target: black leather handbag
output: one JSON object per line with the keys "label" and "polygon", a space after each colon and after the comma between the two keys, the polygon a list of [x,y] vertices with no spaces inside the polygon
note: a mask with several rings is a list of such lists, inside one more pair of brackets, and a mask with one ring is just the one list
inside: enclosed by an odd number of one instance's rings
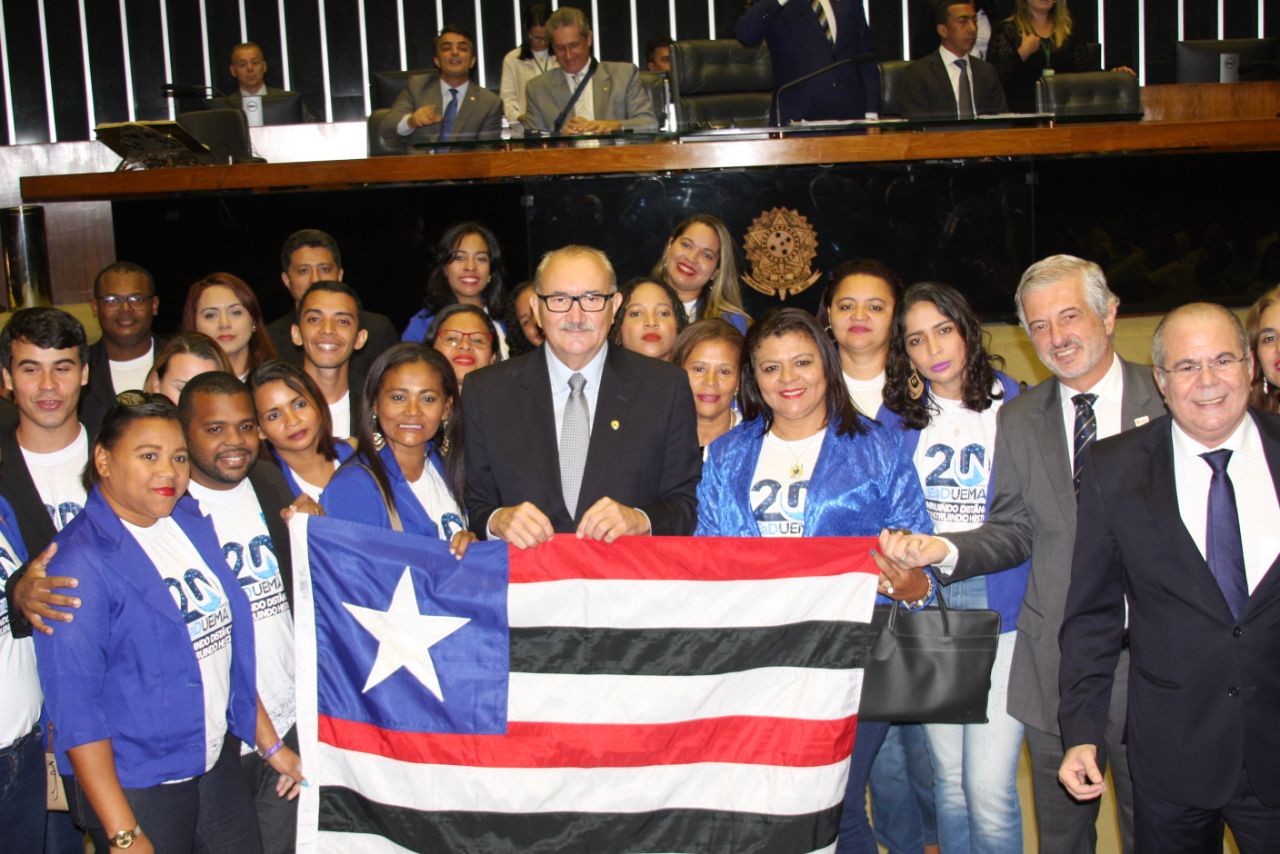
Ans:
{"label": "black leather handbag", "polygon": [[994,610],[948,610],[939,584],[936,595],[937,606],[909,612],[899,604],[876,606],[872,625],[880,628],[864,669],[859,715],[859,720],[931,723],[985,723],[990,681],[1000,629],[1000,615]]}

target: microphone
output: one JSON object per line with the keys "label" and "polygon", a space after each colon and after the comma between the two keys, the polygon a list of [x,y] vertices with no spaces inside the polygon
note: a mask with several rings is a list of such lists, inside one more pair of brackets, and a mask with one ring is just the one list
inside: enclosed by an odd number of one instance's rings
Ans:
{"label": "microphone", "polygon": [[778,126],[782,125],[780,107],[782,95],[788,90],[798,85],[823,75],[837,68],[849,65],[859,65],[877,61],[874,53],[863,53],[829,64],[788,82],[776,90],[773,99],[773,113]]}

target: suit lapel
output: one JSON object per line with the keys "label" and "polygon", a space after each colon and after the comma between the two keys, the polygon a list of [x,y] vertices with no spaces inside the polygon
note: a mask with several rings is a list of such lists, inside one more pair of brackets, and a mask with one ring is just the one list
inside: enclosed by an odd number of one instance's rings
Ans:
{"label": "suit lapel", "polygon": [[1122,361],[1123,383],[1121,418],[1121,432],[1138,426],[1150,419],[1152,410],[1158,410],[1162,404],[1152,384],[1145,381],[1143,373],[1149,369],[1142,366]]}
{"label": "suit lapel", "polygon": [[16,427],[3,439],[3,450],[0,454],[3,464],[0,468],[0,484],[17,517],[24,544],[32,557],[38,555],[57,533],[54,525],[33,481],[17,440]]}
{"label": "suit lapel", "polygon": [[932,61],[929,66],[932,70],[936,78],[935,83],[939,91],[945,93],[947,103],[953,115],[958,115],[958,106],[947,68],[940,53],[936,49],[932,55]]}
{"label": "suit lapel", "polygon": [[[1260,437],[1278,503],[1280,503],[1280,422],[1280,417],[1260,417],[1258,413],[1251,412]],[[1280,556],[1279,554],[1250,595],[1241,616],[1252,616],[1253,609],[1262,608],[1266,602],[1273,602],[1280,591]]]}
{"label": "suit lapel", "polygon": [[610,345],[608,349],[593,421],[590,441],[580,494],[579,507],[586,510],[582,498],[601,495],[599,486],[629,424],[629,417],[634,379],[621,358],[621,347]]}
{"label": "suit lapel", "polygon": [[593,100],[592,107],[594,119],[599,120],[608,114],[608,107],[612,91],[612,79],[605,65],[601,62],[592,78],[592,90]]}
{"label": "suit lapel", "polygon": [[527,429],[523,431],[526,445],[522,452],[535,468],[536,481],[546,492],[547,502],[534,502],[550,517],[554,517],[554,508],[564,508],[563,492],[560,475],[558,446],[552,395],[544,347],[539,349],[527,359],[520,385],[521,400],[515,411],[528,414]]}
{"label": "suit lapel", "polygon": [[1043,461],[1050,483],[1056,486],[1053,490],[1059,504],[1060,510],[1069,530],[1074,534],[1076,524],[1077,508],[1074,490],[1065,488],[1074,483],[1062,414],[1059,382],[1055,377],[1045,381],[1052,384],[1042,406],[1033,415],[1032,430],[1041,437],[1040,445]]}

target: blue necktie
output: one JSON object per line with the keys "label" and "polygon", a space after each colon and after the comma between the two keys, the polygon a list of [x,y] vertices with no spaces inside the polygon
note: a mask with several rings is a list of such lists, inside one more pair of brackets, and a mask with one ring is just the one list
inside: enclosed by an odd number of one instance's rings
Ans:
{"label": "blue necktie", "polygon": [[1234,617],[1238,617],[1248,598],[1241,532],[1233,484],[1226,470],[1232,453],[1228,448],[1200,454],[1213,470],[1208,496],[1208,507],[1205,554],[1207,562]]}
{"label": "blue necktie", "polygon": [[1097,435],[1096,419],[1093,404],[1097,398],[1097,394],[1081,393],[1071,397],[1075,407],[1073,472],[1074,489],[1078,499],[1084,453],[1095,440]]}
{"label": "blue necktie", "polygon": [[458,90],[450,87],[451,99],[445,110],[442,120],[439,141],[448,141],[457,117],[458,107]]}

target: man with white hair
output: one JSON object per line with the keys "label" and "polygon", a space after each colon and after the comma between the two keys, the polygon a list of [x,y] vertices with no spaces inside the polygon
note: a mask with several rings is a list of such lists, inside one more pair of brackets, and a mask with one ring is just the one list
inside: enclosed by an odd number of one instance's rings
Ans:
{"label": "man with white hair", "polygon": [[[1097,264],[1067,255],[1055,255],[1035,263],[1024,273],[1015,297],[1019,318],[1042,362],[1054,375],[1000,409],[994,462],[995,482],[987,523],[974,530],[937,537],[886,534],[882,539],[885,554],[911,566],[936,565],[945,583],[1007,568],[1031,558],[1031,571],[1020,615],[1008,691],[1008,713],[1023,723],[1033,768],[1033,791],[1040,851],[1070,854],[1095,851],[1098,801],[1077,802],[1060,787],[1057,776],[1064,752],[1058,721],[1059,632],[1067,595],[1076,530],[1077,490],[1086,450],[1096,441],[1158,418],[1165,411],[1147,368],[1125,362],[1113,350],[1112,336],[1119,302]],[[1123,742],[1128,652],[1121,652],[1114,674],[1116,684],[1097,761],[1104,770],[1110,756],[1125,852],[1132,851],[1132,794]]]}

